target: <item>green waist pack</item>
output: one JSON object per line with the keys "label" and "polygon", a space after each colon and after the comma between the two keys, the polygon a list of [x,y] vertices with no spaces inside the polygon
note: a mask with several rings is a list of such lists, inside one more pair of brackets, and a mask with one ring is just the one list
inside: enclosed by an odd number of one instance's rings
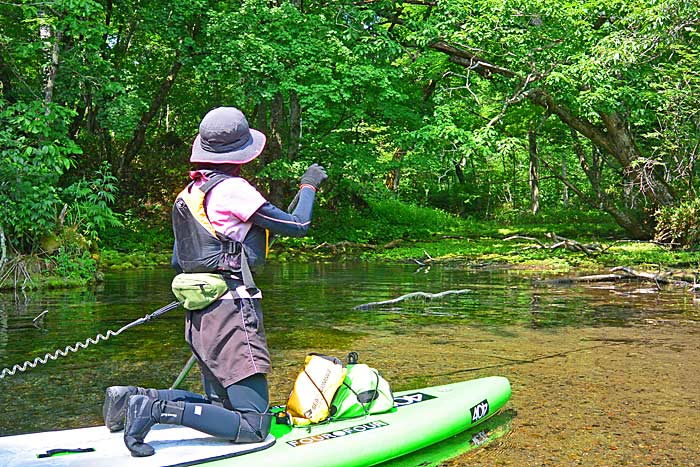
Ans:
{"label": "green waist pack", "polygon": [[228,287],[221,275],[210,273],[180,273],[173,280],[171,286],[173,293],[179,302],[188,310],[200,310],[205,308],[226,293]]}
{"label": "green waist pack", "polygon": [[393,394],[388,383],[381,375],[379,371],[364,364],[348,364],[345,380],[336,393],[331,404],[332,419],[345,419],[386,412],[394,408]]}

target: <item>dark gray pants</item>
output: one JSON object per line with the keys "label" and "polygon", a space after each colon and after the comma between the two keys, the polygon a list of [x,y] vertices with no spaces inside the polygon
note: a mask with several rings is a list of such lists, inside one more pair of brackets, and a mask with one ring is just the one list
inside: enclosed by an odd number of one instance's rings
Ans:
{"label": "dark gray pants", "polygon": [[158,390],[158,398],[167,401],[181,401],[185,403],[182,425],[192,428],[217,437],[233,440],[237,440],[241,432],[258,433],[252,437],[261,441],[269,434],[265,428],[261,432],[260,415],[267,413],[269,402],[268,386],[265,374],[256,374],[224,388],[215,380],[203,380],[206,396],[183,390]]}

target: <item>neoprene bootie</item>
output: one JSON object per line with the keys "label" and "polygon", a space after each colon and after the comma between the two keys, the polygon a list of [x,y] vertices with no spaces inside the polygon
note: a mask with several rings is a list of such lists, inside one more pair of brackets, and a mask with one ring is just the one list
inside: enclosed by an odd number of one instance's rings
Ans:
{"label": "neoprene bootie", "polygon": [[133,386],[111,386],[106,389],[103,407],[103,417],[105,425],[111,432],[116,432],[123,429],[127,404],[129,397],[135,395],[147,395],[155,398],[159,397],[156,389],[149,389]]}
{"label": "neoprene bootie", "polygon": [[240,421],[238,434],[233,443],[258,443],[264,441],[268,434],[269,434],[273,415],[269,413],[245,412],[240,412]]}
{"label": "neoprene bootie", "polygon": [[144,457],[153,455],[155,451],[152,446],[144,442],[145,437],[153,426],[157,423],[181,425],[185,403],[159,400],[143,395],[136,395],[129,398],[126,414],[124,441],[126,446],[134,457]]}

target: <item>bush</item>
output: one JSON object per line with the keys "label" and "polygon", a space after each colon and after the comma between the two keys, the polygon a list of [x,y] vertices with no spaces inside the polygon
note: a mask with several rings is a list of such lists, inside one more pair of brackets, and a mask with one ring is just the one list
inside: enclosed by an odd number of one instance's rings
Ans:
{"label": "bush", "polygon": [[682,202],[676,206],[669,206],[663,207],[657,211],[656,218],[655,241],[662,243],[666,243],[673,247],[680,247],[685,249],[697,246],[700,242],[700,199],[694,199]]}
{"label": "bush", "polygon": [[111,174],[109,166],[105,161],[89,179],[82,178],[67,186],[64,184],[75,164],[74,158],[83,152],[69,136],[68,127],[75,113],[71,110],[52,103],[47,109],[42,102],[18,103],[6,106],[0,98],[0,196],[4,200],[0,205],[0,218],[8,238],[19,253],[30,253],[36,251],[46,236],[61,236],[64,229],[74,229],[90,242],[97,244],[100,232],[109,226],[119,226],[119,221],[109,206],[114,202],[116,191],[116,178]]}
{"label": "bush", "polygon": [[368,200],[368,207],[362,210],[358,210],[351,207],[345,207],[332,211],[320,209],[315,213],[312,230],[312,234],[315,240],[332,243],[342,241],[347,241],[359,243],[381,243],[399,239],[418,239],[425,238],[437,232],[451,232],[463,225],[459,218],[437,209],[417,206],[392,199],[384,200]]}
{"label": "bush", "polygon": [[97,263],[88,251],[82,250],[74,245],[72,246],[61,246],[55,253],[50,256],[50,266],[48,271],[50,275],[58,276],[63,279],[71,282],[84,284],[92,281],[95,277],[97,270]]}
{"label": "bush", "polygon": [[73,156],[81,153],[80,149],[68,136],[68,126],[74,112],[55,104],[46,109],[41,102],[6,104],[0,99],[0,195],[4,201],[0,205],[0,215],[7,237],[20,252],[31,252],[41,236],[55,228],[58,216],[63,204],[59,182],[60,177],[74,165]]}

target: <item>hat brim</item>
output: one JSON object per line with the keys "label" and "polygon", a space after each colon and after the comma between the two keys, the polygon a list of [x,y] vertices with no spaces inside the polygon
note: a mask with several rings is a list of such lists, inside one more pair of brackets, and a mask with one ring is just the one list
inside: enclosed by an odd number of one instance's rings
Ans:
{"label": "hat brim", "polygon": [[253,160],[259,156],[262,152],[266,143],[266,136],[261,132],[251,128],[249,129],[251,136],[250,141],[245,145],[233,151],[220,153],[208,151],[202,148],[201,141],[201,136],[198,134],[193,142],[190,162],[196,163],[231,164],[244,164]]}

